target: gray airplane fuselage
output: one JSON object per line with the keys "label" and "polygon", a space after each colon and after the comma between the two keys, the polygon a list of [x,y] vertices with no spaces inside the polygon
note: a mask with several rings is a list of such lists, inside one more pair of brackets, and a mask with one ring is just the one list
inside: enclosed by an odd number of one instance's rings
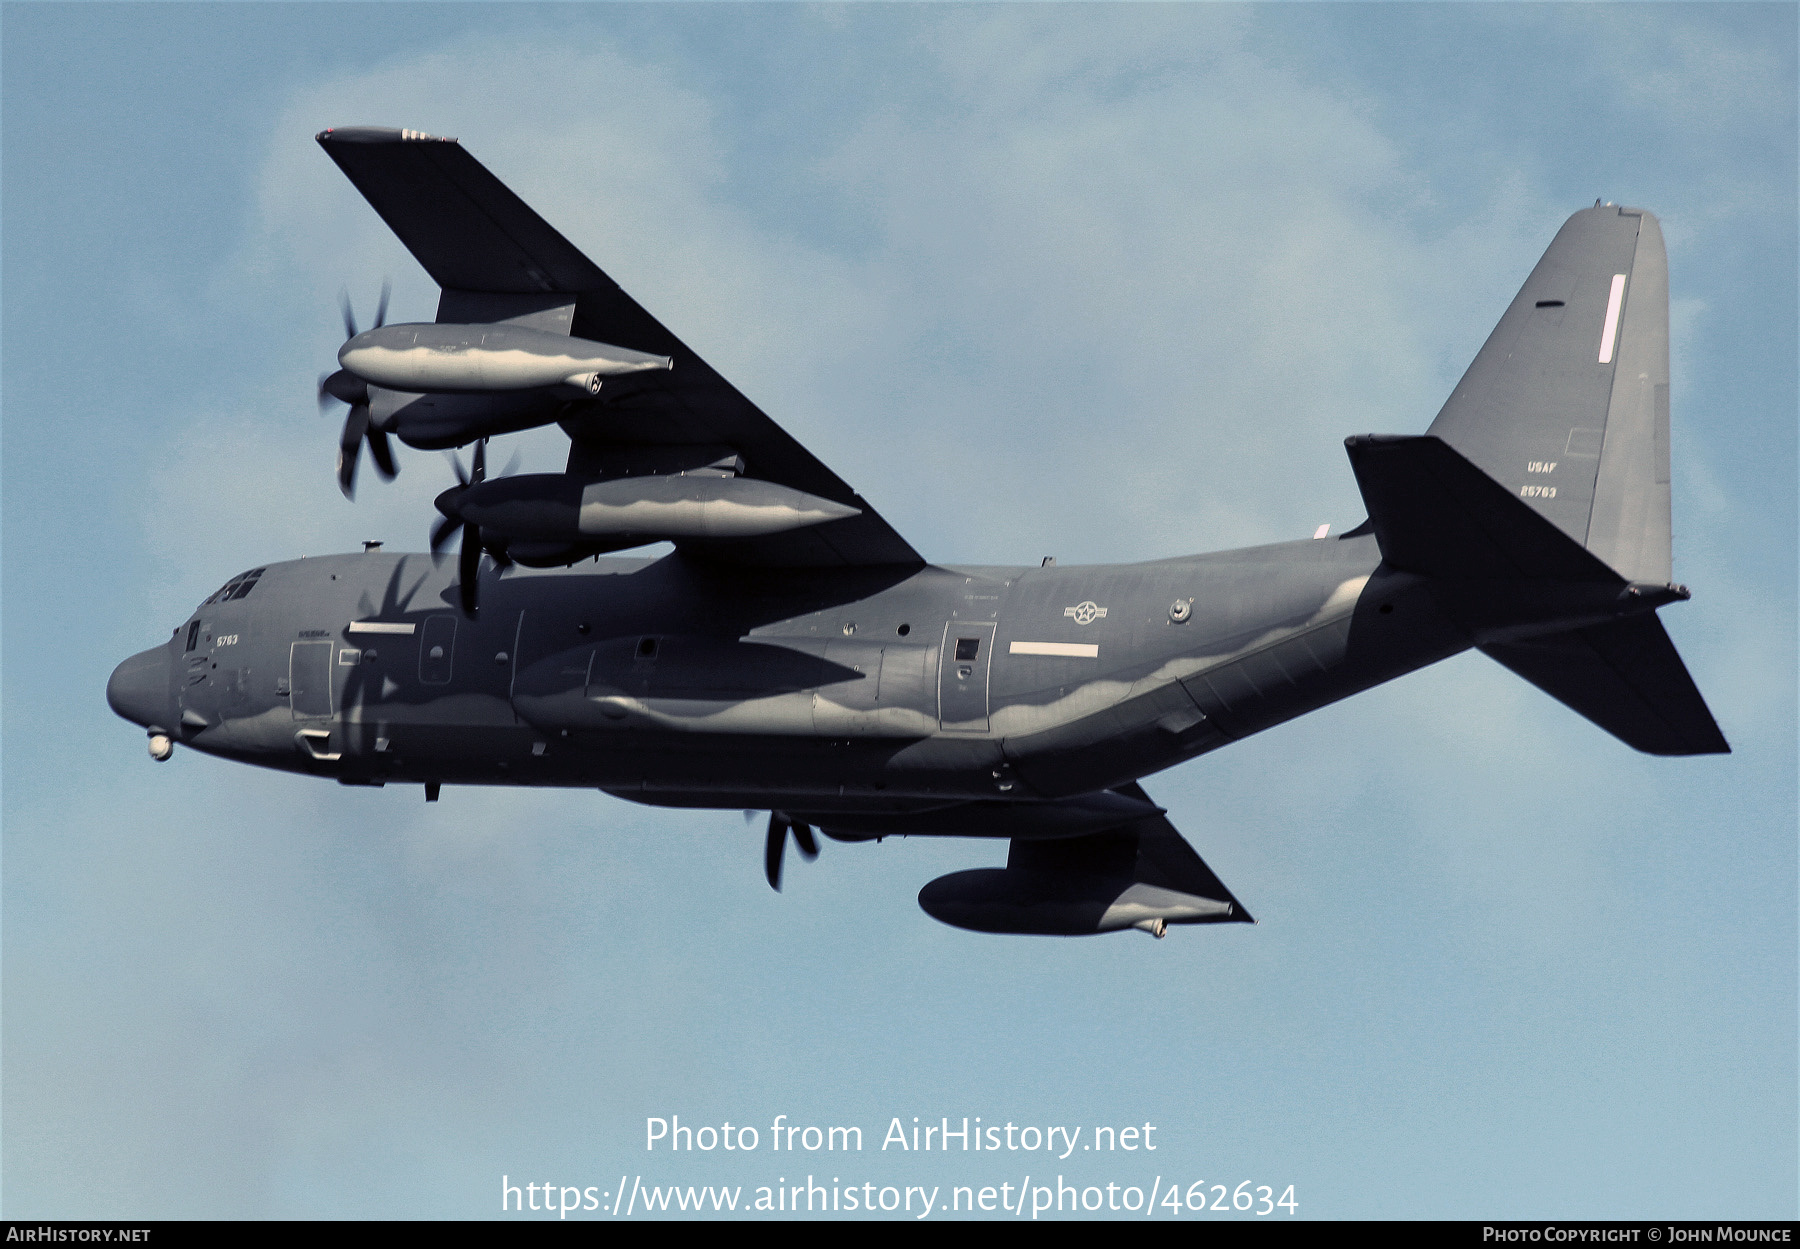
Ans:
{"label": "gray airplane fuselage", "polygon": [[975,799],[1031,801],[1091,793],[1141,777],[1466,648],[1472,638],[1441,613],[1424,580],[1383,567],[1374,536],[1345,536],[1123,566],[740,571],[675,554],[657,560],[603,558],[555,571],[483,569],[479,615],[459,612],[455,566],[425,556],[366,552],[269,565],[246,594],[202,605],[164,644],[122,663],[108,692],[121,714],[207,754],[358,784],[400,782],[598,787],[640,801],[680,806],[789,808],[814,812],[903,812]]}

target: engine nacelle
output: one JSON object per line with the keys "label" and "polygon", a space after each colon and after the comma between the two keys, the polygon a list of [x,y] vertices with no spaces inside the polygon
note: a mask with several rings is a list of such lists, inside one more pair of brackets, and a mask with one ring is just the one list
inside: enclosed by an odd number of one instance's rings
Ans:
{"label": "engine nacelle", "polygon": [[931,917],[949,925],[982,932],[1040,935],[1088,935],[1137,927],[1160,937],[1166,924],[1224,922],[1237,918],[1232,902],[1202,897],[1120,876],[1098,877],[1076,873],[991,868],[956,872],[931,881],[918,894],[919,905]]}
{"label": "engine nacelle", "polygon": [[341,366],[375,386],[415,393],[512,391],[555,386],[569,387],[572,394],[598,394],[603,377],[672,367],[672,358],[545,331],[504,324],[410,323],[376,327],[354,336],[338,350]]}
{"label": "engine nacelle", "polygon": [[565,474],[534,474],[499,478],[463,490],[452,500],[448,491],[441,505],[498,539],[534,542],[613,542],[636,537],[645,541],[758,537],[858,515],[861,510],[774,483],[748,478],[704,475],[682,476],[651,475],[590,482]]}

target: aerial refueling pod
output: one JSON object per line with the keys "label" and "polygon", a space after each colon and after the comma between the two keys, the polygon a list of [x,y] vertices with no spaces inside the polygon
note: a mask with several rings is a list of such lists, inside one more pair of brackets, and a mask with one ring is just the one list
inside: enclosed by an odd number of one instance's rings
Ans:
{"label": "aerial refueling pod", "polygon": [[672,358],[555,333],[507,324],[410,323],[379,326],[352,336],[337,352],[340,366],[371,384],[397,391],[423,393],[508,391],[563,385],[588,394],[599,393],[602,377],[672,367]]}
{"label": "aerial refueling pod", "polygon": [[702,475],[646,475],[593,482],[565,474],[529,474],[501,478],[445,491],[436,502],[441,512],[473,524],[495,539],[540,542],[612,541],[640,535],[644,541],[758,537],[859,515],[859,509],[774,483],[750,478]]}

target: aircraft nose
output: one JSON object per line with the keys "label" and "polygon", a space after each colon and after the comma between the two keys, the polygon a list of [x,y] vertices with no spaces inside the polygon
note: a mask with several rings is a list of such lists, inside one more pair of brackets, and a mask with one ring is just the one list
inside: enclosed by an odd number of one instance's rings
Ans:
{"label": "aircraft nose", "polygon": [[108,703],[117,715],[141,726],[169,725],[170,679],[167,647],[157,647],[132,656],[118,665],[107,684]]}

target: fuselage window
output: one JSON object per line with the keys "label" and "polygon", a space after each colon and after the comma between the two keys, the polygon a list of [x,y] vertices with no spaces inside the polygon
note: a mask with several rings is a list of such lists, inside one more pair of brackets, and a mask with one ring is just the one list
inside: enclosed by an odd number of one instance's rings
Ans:
{"label": "fuselage window", "polygon": [[192,652],[196,647],[201,624],[200,619],[196,619],[190,623],[186,640],[185,651]]}
{"label": "fuselage window", "polygon": [[974,660],[977,656],[980,643],[980,638],[957,638],[955,653],[955,659],[959,661]]}

